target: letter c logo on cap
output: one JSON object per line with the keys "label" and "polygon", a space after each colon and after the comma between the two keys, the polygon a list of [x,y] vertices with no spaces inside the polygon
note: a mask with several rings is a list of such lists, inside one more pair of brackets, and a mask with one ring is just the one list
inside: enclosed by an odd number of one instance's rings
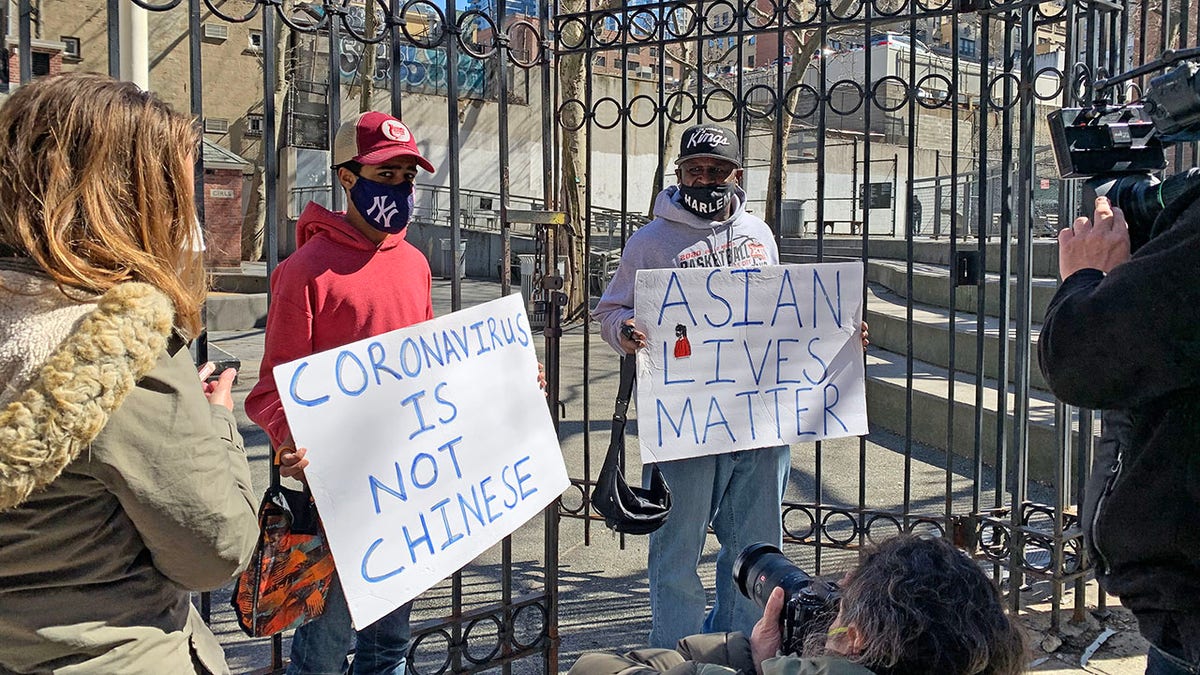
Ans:
{"label": "letter c logo on cap", "polygon": [[399,142],[408,142],[411,138],[411,134],[409,130],[403,123],[393,120],[387,120],[381,125],[381,130],[384,135],[390,139]]}

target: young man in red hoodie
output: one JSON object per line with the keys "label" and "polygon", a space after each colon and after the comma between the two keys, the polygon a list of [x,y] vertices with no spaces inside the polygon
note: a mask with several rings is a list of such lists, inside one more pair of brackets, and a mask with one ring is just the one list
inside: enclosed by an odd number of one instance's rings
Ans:
{"label": "young man in red hoodie", "polygon": [[[279,455],[281,476],[303,479],[305,448],[295,448],[272,371],[276,365],[431,319],[431,274],[426,258],[403,237],[413,209],[414,179],[419,168],[432,173],[434,166],[419,153],[411,132],[400,120],[381,112],[367,112],[339,127],[331,157],[340,184],[348,194],[347,212],[335,213],[310,202],[297,223],[297,250],[276,268],[271,280],[272,293],[259,379],[244,404],[249,417],[267,432]],[[411,602],[355,633],[341,586],[334,580],[322,616],[294,631],[288,674],[344,673],[351,645],[355,642],[354,675],[404,675],[410,635],[409,620]]]}

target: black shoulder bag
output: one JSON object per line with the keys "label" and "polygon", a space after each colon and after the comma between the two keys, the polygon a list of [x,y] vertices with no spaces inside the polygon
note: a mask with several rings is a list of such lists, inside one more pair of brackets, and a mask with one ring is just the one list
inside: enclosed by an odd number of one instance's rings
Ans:
{"label": "black shoulder bag", "polygon": [[597,512],[604,516],[606,525],[617,532],[628,534],[647,534],[659,528],[667,519],[671,505],[671,491],[657,464],[652,465],[650,488],[630,487],[624,478],[626,416],[636,374],[636,356],[622,357],[620,379],[612,425],[610,442],[605,459],[592,494],[591,502]]}

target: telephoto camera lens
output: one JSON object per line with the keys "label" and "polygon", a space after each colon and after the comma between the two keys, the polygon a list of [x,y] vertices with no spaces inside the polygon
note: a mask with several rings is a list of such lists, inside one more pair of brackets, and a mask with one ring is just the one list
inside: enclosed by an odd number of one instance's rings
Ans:
{"label": "telephoto camera lens", "polygon": [[779,585],[789,595],[799,591],[811,583],[811,576],[795,565],[784,555],[779,548],[769,543],[759,542],[748,546],[739,554],[734,563],[733,574],[740,592],[746,597],[755,601],[760,608],[765,606],[774,588]]}

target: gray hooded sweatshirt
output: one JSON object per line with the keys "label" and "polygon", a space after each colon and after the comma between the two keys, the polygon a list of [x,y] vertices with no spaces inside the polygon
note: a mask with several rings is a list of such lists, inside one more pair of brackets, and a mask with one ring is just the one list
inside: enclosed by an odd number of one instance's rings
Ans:
{"label": "gray hooded sweatshirt", "polygon": [[693,214],[680,205],[680,193],[677,186],[670,186],[658,194],[654,208],[655,219],[635,232],[627,241],[619,266],[593,313],[593,318],[600,322],[602,338],[621,354],[619,331],[624,322],[634,316],[634,289],[637,270],[645,269],[711,267],[748,267],[780,264],[773,232],[763,221],[745,210],[746,194],[739,186],[735,188],[731,217],[724,221],[710,221]]}

